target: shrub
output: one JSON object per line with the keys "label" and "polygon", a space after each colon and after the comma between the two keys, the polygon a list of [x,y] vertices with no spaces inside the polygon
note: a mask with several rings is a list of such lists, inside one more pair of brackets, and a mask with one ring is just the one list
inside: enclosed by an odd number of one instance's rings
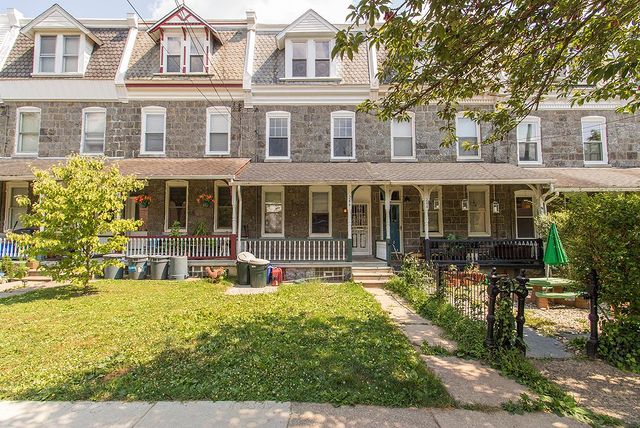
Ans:
{"label": "shrub", "polygon": [[6,279],[15,279],[19,280],[25,277],[28,273],[28,269],[26,264],[13,262],[10,257],[4,256],[0,264],[0,271],[4,272]]}
{"label": "shrub", "polygon": [[638,343],[640,339],[640,317],[625,316],[609,321],[602,321],[602,329],[598,351],[602,357],[618,368],[627,369],[640,374],[640,347]]}

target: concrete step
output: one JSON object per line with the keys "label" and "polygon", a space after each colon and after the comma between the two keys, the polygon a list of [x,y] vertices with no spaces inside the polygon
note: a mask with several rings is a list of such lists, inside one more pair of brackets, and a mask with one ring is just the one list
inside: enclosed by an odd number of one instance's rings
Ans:
{"label": "concrete step", "polygon": [[358,281],[375,280],[387,280],[391,279],[394,275],[392,274],[354,274],[353,276],[354,280]]}
{"label": "concrete step", "polygon": [[22,281],[35,282],[51,282],[52,278],[48,276],[40,275],[31,275],[31,274],[22,279],[24,280]]}
{"label": "concrete step", "polygon": [[352,266],[352,271],[356,272],[361,271],[392,271],[392,268],[388,266]]}
{"label": "concrete step", "polygon": [[368,288],[381,288],[389,281],[385,279],[383,280],[371,280],[361,281],[354,279],[354,282],[361,284],[363,287]]}

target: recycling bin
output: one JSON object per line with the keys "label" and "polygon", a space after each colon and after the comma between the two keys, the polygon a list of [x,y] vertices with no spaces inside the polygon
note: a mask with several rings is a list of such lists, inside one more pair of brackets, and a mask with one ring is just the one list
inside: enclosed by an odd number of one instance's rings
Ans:
{"label": "recycling bin", "polygon": [[237,271],[237,285],[250,285],[250,272],[249,274],[250,266],[250,262],[255,259],[254,255],[248,252],[242,252],[237,255],[236,263]]}
{"label": "recycling bin", "polygon": [[[124,275],[124,269],[122,264],[118,265],[107,265],[104,270],[104,278],[113,280],[114,279],[122,279]],[[124,254],[105,254],[103,257],[104,260],[118,260],[121,264],[124,258]]]}
{"label": "recycling bin", "polygon": [[187,256],[173,256],[170,258],[169,271],[169,279],[174,280],[185,280],[188,276],[188,260]]}
{"label": "recycling bin", "polygon": [[250,283],[251,287],[256,288],[266,287],[268,283],[267,280],[269,264],[270,262],[268,260],[260,259],[253,259],[250,263]]}
{"label": "recycling bin", "polygon": [[137,280],[141,280],[146,278],[148,266],[148,257],[141,255],[139,256],[128,256],[127,259],[128,271],[128,275],[129,279]]}
{"label": "recycling bin", "polygon": [[150,271],[150,276],[152,280],[164,280],[168,278],[169,263],[170,259],[168,256],[151,256],[150,259],[151,268]]}

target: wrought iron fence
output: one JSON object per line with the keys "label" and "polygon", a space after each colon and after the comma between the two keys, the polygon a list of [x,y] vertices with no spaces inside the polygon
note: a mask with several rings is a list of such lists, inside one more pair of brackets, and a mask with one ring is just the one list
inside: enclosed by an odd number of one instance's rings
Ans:
{"label": "wrought iron fence", "polygon": [[482,272],[476,271],[467,271],[451,270],[440,267],[434,268],[434,276],[435,280],[431,286],[427,286],[427,292],[440,295],[453,307],[459,312],[466,317],[477,320],[485,320],[487,314],[488,302],[487,288],[488,284],[488,276]]}

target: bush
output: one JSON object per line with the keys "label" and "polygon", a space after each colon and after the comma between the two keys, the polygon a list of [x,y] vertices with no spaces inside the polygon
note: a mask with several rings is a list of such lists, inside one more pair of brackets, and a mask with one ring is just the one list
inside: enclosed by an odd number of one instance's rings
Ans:
{"label": "bush", "polygon": [[0,263],[0,271],[4,272],[5,278],[10,279],[15,279],[19,280],[25,277],[28,273],[28,269],[25,263],[16,263],[11,260],[12,259],[5,255]]}
{"label": "bush", "polygon": [[627,369],[640,374],[640,346],[638,342],[640,339],[640,317],[632,317],[628,316],[609,321],[602,321],[602,329],[598,351],[602,357],[618,368]]}

